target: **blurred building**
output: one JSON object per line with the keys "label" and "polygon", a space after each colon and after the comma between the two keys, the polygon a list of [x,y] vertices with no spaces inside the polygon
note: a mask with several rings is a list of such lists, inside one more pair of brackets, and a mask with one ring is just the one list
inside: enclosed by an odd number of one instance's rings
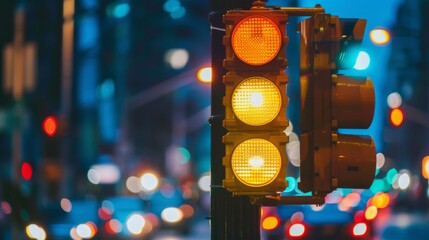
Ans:
{"label": "blurred building", "polygon": [[[411,171],[411,175],[418,177],[413,179],[414,189],[410,190],[411,194],[405,194],[399,197],[397,207],[403,210],[427,210],[427,180],[422,177],[422,159],[429,154],[429,126],[428,122],[429,112],[429,98],[427,93],[429,89],[429,35],[426,30],[429,25],[429,18],[426,14],[429,10],[429,2],[424,0],[415,0],[411,1],[405,1],[398,7],[396,22],[391,28],[392,40],[392,50],[390,56],[388,68],[388,78],[385,82],[384,98],[389,100],[398,99],[402,102],[389,106],[385,104],[386,122],[384,129],[385,155],[397,169],[406,169]],[[403,121],[397,126],[391,122],[390,113],[395,108],[402,109],[404,117]]]}
{"label": "blurred building", "polygon": [[[147,169],[157,172],[162,176],[178,182],[190,179],[195,182],[197,177],[208,171],[210,167],[208,134],[209,100],[209,85],[198,82],[196,75],[199,68],[210,65],[209,48],[208,2],[181,0],[144,1],[126,0],[92,0],[36,1],[13,0],[2,3],[0,10],[0,48],[2,52],[0,74],[0,168],[0,202],[12,202],[16,199],[26,199],[13,204],[12,209],[29,209],[25,205],[32,201],[36,206],[34,210],[48,210],[47,216],[54,217],[59,207],[58,203],[63,198],[97,198],[131,194],[125,187],[125,180],[132,175],[138,175]],[[95,185],[88,180],[88,171],[96,164],[112,164],[120,169],[121,179],[110,185]],[[49,115],[56,121],[53,136],[46,134],[43,125]],[[38,217],[27,211],[26,216],[19,215],[19,211],[14,211],[16,218],[24,223]],[[29,164],[31,173],[28,177],[23,177],[21,170],[24,162]],[[6,229],[10,227],[8,219],[0,215],[0,226]],[[186,164],[183,171],[172,171],[178,164]],[[179,157],[181,149],[186,153],[186,161]],[[27,72],[34,72],[29,84]]]}

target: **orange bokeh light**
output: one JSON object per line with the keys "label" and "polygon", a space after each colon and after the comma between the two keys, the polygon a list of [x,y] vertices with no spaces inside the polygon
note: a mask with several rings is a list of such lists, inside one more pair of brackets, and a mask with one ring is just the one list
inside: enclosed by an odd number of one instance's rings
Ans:
{"label": "orange bokeh light", "polygon": [[429,179],[429,156],[427,156],[423,158],[422,163],[422,174],[424,178]]}
{"label": "orange bokeh light", "polygon": [[274,216],[269,216],[265,218],[262,223],[262,228],[265,230],[272,230],[278,227],[280,223],[280,221],[278,217]]}
{"label": "orange bokeh light", "polygon": [[43,131],[49,136],[54,136],[57,131],[58,125],[57,119],[56,118],[52,116],[49,116],[45,118],[42,124]]}
{"label": "orange bokeh light", "polygon": [[399,108],[394,108],[396,109],[392,109],[392,111],[390,113],[390,120],[393,126],[398,127],[403,123],[404,119],[404,115],[403,111]]}

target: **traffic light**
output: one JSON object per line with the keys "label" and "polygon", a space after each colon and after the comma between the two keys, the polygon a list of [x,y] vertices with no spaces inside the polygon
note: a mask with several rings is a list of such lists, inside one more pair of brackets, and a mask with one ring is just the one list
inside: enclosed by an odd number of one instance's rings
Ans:
{"label": "traffic light", "polygon": [[286,54],[286,45],[288,41],[286,34],[287,15],[283,11],[267,9],[262,1],[255,1],[251,10],[229,10],[223,18],[226,27],[226,31],[223,41],[226,57],[224,61],[224,66],[228,71],[223,78],[225,89],[225,95],[222,102],[225,107],[225,118],[222,125],[228,130],[223,139],[225,147],[225,155],[222,162],[225,167],[225,177],[223,184],[226,189],[236,195],[273,195],[284,190],[287,185],[285,178],[287,165],[286,150],[287,137],[283,131],[287,127],[286,108],[287,103],[286,90],[286,84],[288,80],[285,70],[287,65]]}
{"label": "traffic light", "polygon": [[42,123],[42,130],[45,136],[43,138],[43,154],[44,158],[51,159],[58,159],[60,154],[60,137],[58,133],[59,126],[59,122],[57,117],[53,116],[48,116],[46,117],[45,117]]}
{"label": "traffic light", "polygon": [[64,134],[65,126],[65,122],[62,118],[55,116],[49,115],[43,119],[41,126],[43,132],[42,145],[42,157],[43,159],[41,163],[41,175],[44,179],[44,187],[46,194],[50,199],[55,200],[59,198],[59,186],[61,178],[63,173],[61,169],[62,134]]}
{"label": "traffic light", "polygon": [[376,160],[375,147],[372,138],[368,136],[347,135],[338,133],[338,128],[368,128],[372,121],[375,103],[374,88],[370,79],[365,77],[353,77],[340,74],[340,70],[353,68],[359,53],[359,46],[362,40],[366,22],[362,19],[340,19],[329,14],[316,14],[300,23],[301,39],[301,57],[300,61],[301,75],[301,115],[300,124],[301,130],[300,141],[301,147],[300,152],[301,160],[299,189],[305,192],[311,191],[314,195],[322,196],[338,188],[369,188],[375,176]]}

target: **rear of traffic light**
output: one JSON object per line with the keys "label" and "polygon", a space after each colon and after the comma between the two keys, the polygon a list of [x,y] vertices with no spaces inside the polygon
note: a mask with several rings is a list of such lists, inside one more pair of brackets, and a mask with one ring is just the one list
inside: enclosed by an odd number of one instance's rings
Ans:
{"label": "rear of traffic light", "polygon": [[288,124],[286,116],[286,84],[288,79],[284,71],[287,65],[286,56],[286,47],[287,41],[286,30],[287,15],[279,10],[272,10],[254,6],[250,11],[236,10],[228,11],[224,18],[226,33],[223,40],[226,52],[224,66],[229,72],[224,76],[225,94],[223,101],[225,108],[225,118],[222,124],[228,131],[223,140],[225,147],[225,156],[222,161],[225,168],[225,178],[223,185],[229,191],[237,195],[272,195],[284,190],[287,185],[285,181],[287,161],[285,147],[287,140],[284,130]]}
{"label": "rear of traffic light", "polygon": [[305,192],[312,191],[314,195],[323,195],[340,187],[345,188],[368,188],[374,179],[376,163],[375,147],[372,139],[368,136],[347,135],[338,133],[338,128],[368,128],[371,124],[374,112],[374,90],[371,80],[365,77],[352,77],[338,74],[338,70],[352,68],[354,64],[359,51],[357,48],[362,39],[365,27],[365,20],[359,19],[343,19],[327,14],[317,14],[301,23],[301,148],[301,181],[298,187]]}
{"label": "rear of traffic light", "polygon": [[65,121],[59,117],[53,116],[48,116],[43,119],[41,126],[43,132],[42,145],[42,157],[43,159],[41,165],[42,170],[41,175],[44,179],[44,186],[45,192],[49,199],[55,200],[59,198],[60,184],[62,175],[61,162],[62,140],[62,136],[65,130]]}

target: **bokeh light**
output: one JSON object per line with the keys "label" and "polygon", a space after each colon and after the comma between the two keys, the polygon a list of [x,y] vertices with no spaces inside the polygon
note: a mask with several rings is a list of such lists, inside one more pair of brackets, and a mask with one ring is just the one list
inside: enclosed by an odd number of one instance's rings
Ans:
{"label": "bokeh light", "polygon": [[140,179],[139,178],[134,176],[130,176],[126,181],[126,186],[129,191],[133,193],[137,193],[141,191],[140,183]]}
{"label": "bokeh light", "polygon": [[61,207],[63,210],[63,211],[67,212],[71,212],[72,208],[72,204],[70,200],[66,198],[62,198],[60,202]]}
{"label": "bokeh light", "polygon": [[128,3],[119,3],[121,4],[117,4],[113,9],[113,16],[116,18],[122,18],[128,15],[130,11],[130,7]]}
{"label": "bokeh light", "polygon": [[390,32],[385,29],[379,28],[377,28],[370,31],[370,38],[373,43],[377,45],[384,45],[390,42]]}
{"label": "bokeh light", "polygon": [[211,186],[211,176],[208,174],[204,174],[203,177],[202,175],[198,181],[198,185],[201,190],[205,192],[210,192]]}
{"label": "bokeh light", "polygon": [[393,126],[398,127],[403,123],[404,119],[404,115],[403,111],[399,108],[394,108],[396,109],[392,109],[390,113],[390,121]]}
{"label": "bokeh light", "polygon": [[101,176],[99,172],[96,170],[91,168],[91,169],[88,170],[87,177],[88,179],[91,183],[96,185],[100,183]]}
{"label": "bokeh light", "polygon": [[286,152],[290,162],[293,166],[298,167],[300,166],[300,142],[298,141],[291,141],[289,136],[289,141],[286,145]]}
{"label": "bokeh light", "polygon": [[76,232],[80,238],[87,239],[89,239],[92,235],[93,234],[90,227],[86,224],[79,224],[76,228]]}
{"label": "bokeh light", "polygon": [[371,186],[370,187],[371,192],[374,194],[378,193],[379,192],[384,191],[385,187],[386,189],[385,182],[383,180],[379,179],[374,179],[374,180]]}
{"label": "bokeh light", "polygon": [[56,118],[52,116],[49,116],[45,118],[42,124],[42,127],[46,135],[50,136],[54,136],[56,134],[58,127],[58,123]]}
{"label": "bokeh light", "polygon": [[401,95],[397,92],[392,92],[394,93],[390,93],[387,98],[387,103],[388,105],[391,109],[398,108],[402,105],[402,99]]}
{"label": "bokeh light", "polygon": [[210,83],[212,80],[212,68],[210,67],[205,67],[198,70],[197,77],[200,82],[206,83]]}
{"label": "bokeh light", "polygon": [[427,179],[429,179],[429,156],[425,156],[422,161],[422,176]]}
{"label": "bokeh light", "polygon": [[390,169],[386,174],[386,180],[388,184],[394,184],[392,183],[396,182],[398,175],[398,171],[394,168]]}
{"label": "bokeh light", "polygon": [[145,221],[144,217],[141,214],[135,213],[129,216],[126,222],[126,225],[129,232],[134,235],[139,235],[142,233],[144,225],[145,225]]}
{"label": "bokeh light", "polygon": [[352,232],[355,237],[362,236],[363,236],[367,233],[368,227],[366,223],[358,223],[354,225]]}
{"label": "bokeh light", "polygon": [[28,237],[32,239],[43,240],[47,238],[45,230],[41,227],[35,224],[31,224],[26,227],[26,233]]}
{"label": "bokeh light", "polygon": [[365,216],[366,220],[371,220],[375,219],[378,213],[377,207],[373,206],[368,207],[365,211]]}
{"label": "bokeh light", "polygon": [[165,62],[169,64],[173,69],[181,69],[185,67],[189,60],[189,52],[185,49],[171,49],[167,51],[164,58]]}
{"label": "bokeh light", "polygon": [[183,17],[186,13],[186,9],[182,6],[180,1],[178,0],[168,0],[164,3],[163,8],[164,10],[169,13],[171,18],[176,19]]}
{"label": "bokeh light", "polygon": [[105,223],[105,228],[106,232],[113,235],[113,234],[117,234],[121,232],[123,228],[122,223],[118,220],[116,219],[112,219]]}
{"label": "bokeh light", "polygon": [[165,222],[170,223],[176,223],[182,220],[183,219],[183,215],[182,211],[178,208],[172,207],[167,207],[169,208],[165,208],[161,213],[161,217]]}
{"label": "bokeh light", "polygon": [[304,220],[304,216],[303,212],[296,212],[291,216],[290,221],[292,223],[296,223],[303,222]]}
{"label": "bokeh light", "polygon": [[12,209],[11,205],[7,202],[6,201],[2,201],[1,203],[1,207],[0,210],[7,215],[11,214],[12,213]]}
{"label": "bokeh light", "polygon": [[147,192],[153,191],[157,188],[159,184],[159,180],[157,176],[153,173],[144,173],[140,178],[140,183],[143,190]]}
{"label": "bokeh light", "polygon": [[389,205],[390,201],[390,196],[386,193],[376,193],[378,194],[374,195],[371,201],[371,204],[376,207],[380,209],[386,208]]}
{"label": "bokeh light", "polygon": [[21,166],[21,175],[23,179],[27,181],[31,180],[33,174],[33,170],[31,165],[27,162],[23,162]]}
{"label": "bokeh light", "polygon": [[402,190],[404,190],[410,187],[411,182],[411,178],[409,173],[407,172],[400,172],[397,182],[398,183],[398,187]]}
{"label": "bokeh light", "polygon": [[264,218],[262,222],[261,226],[263,229],[268,231],[276,229],[279,225],[280,223],[280,219],[276,216],[269,216],[265,218]]}
{"label": "bokeh light", "polygon": [[377,153],[376,156],[376,167],[377,169],[381,169],[384,166],[385,162],[385,157],[383,153]]}
{"label": "bokeh light", "polygon": [[120,177],[121,177],[119,168],[116,165],[112,164],[96,164],[91,167],[88,172],[87,176],[89,181],[93,184],[113,184],[119,181]]}
{"label": "bokeh light", "polygon": [[291,225],[288,232],[289,236],[294,237],[300,237],[304,235],[306,230],[306,227],[301,223],[295,223]]}

